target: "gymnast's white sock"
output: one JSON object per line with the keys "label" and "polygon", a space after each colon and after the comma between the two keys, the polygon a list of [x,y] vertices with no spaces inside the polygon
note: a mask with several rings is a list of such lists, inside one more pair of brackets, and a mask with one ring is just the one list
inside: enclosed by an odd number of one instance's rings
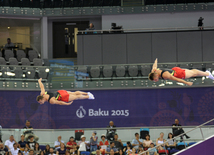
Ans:
{"label": "gymnast's white sock", "polygon": [[213,80],[214,80],[214,78],[210,71],[207,70],[206,72],[209,73],[209,76],[206,77],[209,78]]}
{"label": "gymnast's white sock", "polygon": [[89,92],[88,91],[89,98],[87,99],[95,99],[94,95]]}

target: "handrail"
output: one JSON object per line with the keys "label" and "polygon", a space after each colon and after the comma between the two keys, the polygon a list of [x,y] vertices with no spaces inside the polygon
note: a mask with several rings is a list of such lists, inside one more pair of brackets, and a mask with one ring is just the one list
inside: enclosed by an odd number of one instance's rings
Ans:
{"label": "handrail", "polygon": [[[175,139],[188,133],[202,127],[207,124],[213,121],[214,121],[214,119],[212,119],[196,127],[195,128],[181,134],[169,140],[168,140],[162,144],[156,146],[153,148],[156,148],[163,145],[165,146],[165,144],[172,140],[176,140]],[[144,154],[150,151],[151,150],[146,150],[148,151],[145,151],[139,154],[140,155],[140,154]],[[184,144],[186,147],[185,143]]]}
{"label": "handrail", "polygon": [[[77,32],[84,34],[82,33],[86,32],[100,32],[107,31],[111,32],[124,31],[152,31],[156,30],[154,31],[161,30],[199,30],[199,28],[194,26],[190,27],[171,27],[155,28],[141,28],[125,29],[112,29],[96,30],[82,30]],[[207,27],[203,27],[203,29],[213,29],[214,27],[214,26],[205,26]]]}
{"label": "handrail", "polygon": [[[90,67],[94,66],[98,66],[102,67],[107,66],[125,66],[140,65],[153,65],[153,61],[152,63],[139,63],[125,64],[107,64],[93,65],[78,65],[72,66],[75,68],[81,66],[90,66]],[[165,64],[171,65],[172,64],[179,64],[177,65],[184,64],[201,64],[214,63],[214,61],[204,61],[202,62],[164,62],[166,63],[162,62],[158,63],[158,65]]]}
{"label": "handrail", "polygon": [[[33,131],[55,131],[53,130],[58,131],[67,131],[82,130],[109,130],[109,128],[72,128],[68,129],[33,129]],[[120,130],[135,129],[145,128],[154,129],[171,129],[174,127],[172,126],[154,126],[148,127],[150,126],[146,127],[145,126],[143,127],[117,127],[113,129]],[[2,131],[12,131],[17,130],[21,131],[19,130],[25,130],[21,128],[22,129],[16,129],[12,128],[14,129],[8,128],[3,128]],[[194,129],[197,127],[193,126],[182,126],[182,128],[194,128]],[[206,126],[201,127],[203,128],[209,128],[214,127],[214,125],[208,125]]]}

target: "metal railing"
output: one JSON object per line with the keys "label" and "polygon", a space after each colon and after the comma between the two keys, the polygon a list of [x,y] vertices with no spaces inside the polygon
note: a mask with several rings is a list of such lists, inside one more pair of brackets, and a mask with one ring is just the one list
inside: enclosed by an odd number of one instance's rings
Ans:
{"label": "metal railing", "polygon": [[[87,131],[88,130],[94,131],[95,130],[108,130],[111,128],[72,128],[68,129],[33,129],[33,131],[51,131],[49,132],[54,131],[68,131],[83,130]],[[172,126],[145,126],[141,127],[116,127],[112,129],[121,130],[138,129],[142,128],[157,129],[171,129],[174,127]],[[205,125],[211,122],[213,121],[209,121],[201,125],[196,127],[194,126],[182,126],[182,128],[195,128],[185,133],[189,133],[189,132],[194,130],[200,127],[201,128],[210,128],[214,127],[214,125]],[[2,131],[16,131],[14,130],[20,131],[25,129],[20,129],[6,128],[2,128]],[[180,135],[178,136],[176,137],[178,137],[182,136]],[[213,120],[214,122],[214,119],[212,119]]]}
{"label": "metal railing", "polygon": [[[155,148],[157,148],[164,145],[164,149],[166,153],[167,154],[168,154],[166,150],[166,143],[168,143],[170,141],[174,140],[179,137],[184,136],[184,135],[193,131],[199,128],[200,129],[203,140],[205,140],[203,133],[201,129],[202,127],[211,122],[214,121],[214,119],[212,119],[196,127],[195,128],[181,134],[173,138],[166,141],[161,144],[154,147]],[[139,154],[139,155],[144,154],[150,151],[151,150],[146,150],[148,151],[145,151]],[[187,148],[184,140],[183,140],[185,148],[186,149]]]}
{"label": "metal railing", "polygon": [[[126,29],[120,28],[122,29],[112,29],[96,30],[86,30],[78,31],[78,34],[86,34],[88,32],[92,32],[89,34],[95,33],[93,34],[99,33],[110,32],[114,33],[113,32],[123,31],[121,32],[146,32],[161,31],[177,31],[192,30],[200,30],[199,27],[191,26],[193,27],[170,27],[154,28],[140,28]],[[207,27],[203,27],[203,31],[204,30],[214,29],[214,26],[205,26]]]}
{"label": "metal railing", "polygon": [[[66,136],[74,136],[75,134],[75,130],[84,130],[84,134],[88,139],[91,135],[92,131],[97,131],[98,138],[101,134],[105,134],[107,129],[110,129],[108,128],[70,128],[68,129],[33,129],[34,134],[38,136],[39,138],[39,143],[42,144],[48,144],[53,145],[53,143],[57,138],[60,134],[63,138],[64,141]],[[116,133],[118,134],[121,139],[123,143],[130,141],[134,138],[134,133],[138,133],[140,132],[140,128],[149,128],[149,133],[152,137],[151,140],[155,141],[160,132],[162,132],[166,135],[172,132],[172,126],[153,126],[147,127],[143,126],[145,127],[118,127],[114,129],[117,129]],[[19,129],[3,128],[2,130],[3,140],[7,140],[10,135],[14,135],[14,137],[17,141],[20,139],[20,135],[23,134],[24,129]],[[205,137],[207,137],[211,136],[213,132],[212,131],[214,127],[214,125],[206,125],[201,127]],[[203,138],[199,136],[200,131],[197,131],[190,134],[191,138],[192,139],[188,139],[188,142],[197,142],[203,140]],[[197,126],[183,126],[181,127],[185,130],[190,130],[195,128]]]}

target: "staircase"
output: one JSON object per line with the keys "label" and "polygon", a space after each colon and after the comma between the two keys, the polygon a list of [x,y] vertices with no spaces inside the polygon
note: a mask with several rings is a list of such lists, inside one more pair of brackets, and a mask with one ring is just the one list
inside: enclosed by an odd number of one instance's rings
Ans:
{"label": "staircase", "polygon": [[[180,150],[182,151],[176,150],[173,151],[177,152],[172,155],[214,155],[213,147],[214,141],[214,134],[213,125],[210,129],[209,132],[208,132],[203,133],[203,130],[200,128],[202,127],[206,125],[207,125],[212,122],[213,124],[214,119],[212,119],[198,126],[193,129],[190,130],[185,133],[183,133],[173,138],[175,140],[181,136],[185,136],[184,135],[189,133],[195,130],[200,129],[200,130],[203,140],[196,143],[190,146],[188,146],[186,142],[183,139],[183,143],[184,149]],[[158,146],[166,145],[166,142],[167,144],[169,140],[168,140],[162,144],[155,146],[156,150]],[[142,155],[150,151],[148,150],[138,154],[141,155]],[[168,155],[167,150],[166,149],[165,152],[162,152],[166,155]],[[207,135],[209,133],[209,137],[205,138],[204,135],[205,134]]]}
{"label": "staircase", "polygon": [[214,135],[212,136],[207,138],[203,141],[201,141],[191,146],[186,149],[182,150],[175,154],[173,155],[212,155],[214,154],[213,149],[214,139]]}

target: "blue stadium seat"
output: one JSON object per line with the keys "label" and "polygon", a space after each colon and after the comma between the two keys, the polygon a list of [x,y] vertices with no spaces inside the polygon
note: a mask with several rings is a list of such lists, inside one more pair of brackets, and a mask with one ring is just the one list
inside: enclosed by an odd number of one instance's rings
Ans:
{"label": "blue stadium seat", "polygon": [[178,143],[177,144],[177,149],[181,150],[185,148],[185,144],[187,147],[187,145],[186,141],[184,145],[184,142],[180,142]]}
{"label": "blue stadium seat", "polygon": [[90,155],[90,152],[84,151],[83,152],[82,150],[81,155]]}
{"label": "blue stadium seat", "polygon": [[190,146],[196,144],[198,142],[191,142],[187,145]]}
{"label": "blue stadium seat", "polygon": [[[176,146],[184,145],[184,142],[180,142],[176,144],[178,145]],[[185,141],[185,145],[187,146],[188,145]]]}
{"label": "blue stadium seat", "polygon": [[140,128],[140,131],[148,131],[149,133],[149,128]]}
{"label": "blue stadium seat", "polygon": [[145,139],[146,135],[150,134],[149,133],[149,128],[141,128],[140,131],[140,137],[141,139]]}
{"label": "blue stadium seat", "polygon": [[181,150],[175,149],[171,150],[170,149],[170,154],[173,154],[180,151]]}

